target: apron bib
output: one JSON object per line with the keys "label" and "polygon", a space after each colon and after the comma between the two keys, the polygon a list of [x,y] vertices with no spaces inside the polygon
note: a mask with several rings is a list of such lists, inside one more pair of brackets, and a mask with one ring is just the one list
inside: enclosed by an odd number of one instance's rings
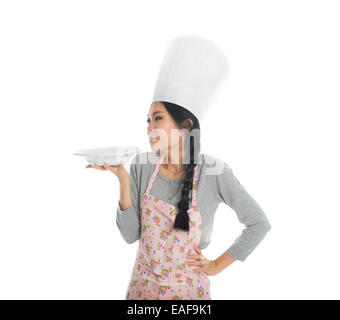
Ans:
{"label": "apron bib", "polygon": [[200,211],[196,205],[196,200],[198,173],[198,163],[195,167],[192,194],[192,207],[188,210],[190,231],[186,231],[177,229],[173,229],[173,226],[177,212],[176,207],[150,194],[151,189],[160,167],[162,158],[160,158],[153,173],[146,191],[143,195],[140,207],[141,225],[141,234],[135,262],[130,279],[126,295],[126,300],[211,300],[210,291],[210,281],[208,275],[204,272],[197,274],[192,269],[197,269],[198,265],[190,266],[187,265],[187,256],[192,253],[197,254],[193,247],[200,244],[202,227]]}

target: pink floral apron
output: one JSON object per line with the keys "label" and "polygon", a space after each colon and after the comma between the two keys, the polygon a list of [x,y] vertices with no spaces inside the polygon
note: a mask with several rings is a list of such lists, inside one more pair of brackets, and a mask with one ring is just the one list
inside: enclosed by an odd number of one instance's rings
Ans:
{"label": "pink floral apron", "polygon": [[210,291],[210,281],[208,276],[204,271],[198,274],[192,270],[197,269],[197,265],[187,266],[187,258],[188,254],[197,253],[193,248],[194,244],[199,245],[201,237],[201,229],[202,229],[200,212],[196,204],[196,200],[198,173],[198,163],[195,167],[192,194],[192,207],[188,210],[190,230],[186,231],[172,228],[177,212],[174,206],[150,194],[151,189],[160,167],[162,158],[160,158],[153,173],[146,191],[143,195],[140,208],[141,224],[141,234],[136,259],[130,279],[125,300],[211,300]]}

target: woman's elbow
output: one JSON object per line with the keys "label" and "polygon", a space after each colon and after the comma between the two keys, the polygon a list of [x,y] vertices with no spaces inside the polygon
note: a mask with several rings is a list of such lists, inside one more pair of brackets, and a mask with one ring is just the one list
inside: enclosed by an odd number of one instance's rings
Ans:
{"label": "woman's elbow", "polygon": [[262,220],[257,222],[252,225],[253,230],[256,230],[256,234],[257,233],[264,235],[271,229],[271,225],[269,221],[266,219],[267,220]]}
{"label": "woman's elbow", "polygon": [[269,232],[271,229],[271,225],[269,221],[267,220],[265,221],[264,221],[263,225],[263,229],[265,233]]}
{"label": "woman's elbow", "polygon": [[125,237],[124,239],[128,244],[132,244],[138,240],[140,238],[138,237]]}

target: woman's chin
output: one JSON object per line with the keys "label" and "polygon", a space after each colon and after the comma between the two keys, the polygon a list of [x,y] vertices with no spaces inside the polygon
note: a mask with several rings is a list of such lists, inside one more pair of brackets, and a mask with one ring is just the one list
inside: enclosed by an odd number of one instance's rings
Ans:
{"label": "woman's chin", "polygon": [[151,144],[151,146],[152,150],[156,151],[157,150],[161,150],[162,149],[159,143],[156,142],[156,143]]}
{"label": "woman's chin", "polygon": [[151,145],[151,148],[154,153],[155,151],[157,155],[163,154],[167,149],[162,148],[159,146]]}

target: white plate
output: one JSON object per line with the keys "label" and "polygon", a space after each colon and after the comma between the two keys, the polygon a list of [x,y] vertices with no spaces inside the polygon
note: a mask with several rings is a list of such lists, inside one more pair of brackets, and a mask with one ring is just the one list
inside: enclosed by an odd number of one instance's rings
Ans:
{"label": "white plate", "polygon": [[85,157],[89,164],[94,164],[102,166],[104,165],[104,161],[110,165],[115,165],[120,163],[120,161],[126,162],[135,154],[140,152],[140,149],[137,147],[128,146],[130,147],[117,147],[97,148],[85,149],[79,150],[73,154],[76,155]]}

